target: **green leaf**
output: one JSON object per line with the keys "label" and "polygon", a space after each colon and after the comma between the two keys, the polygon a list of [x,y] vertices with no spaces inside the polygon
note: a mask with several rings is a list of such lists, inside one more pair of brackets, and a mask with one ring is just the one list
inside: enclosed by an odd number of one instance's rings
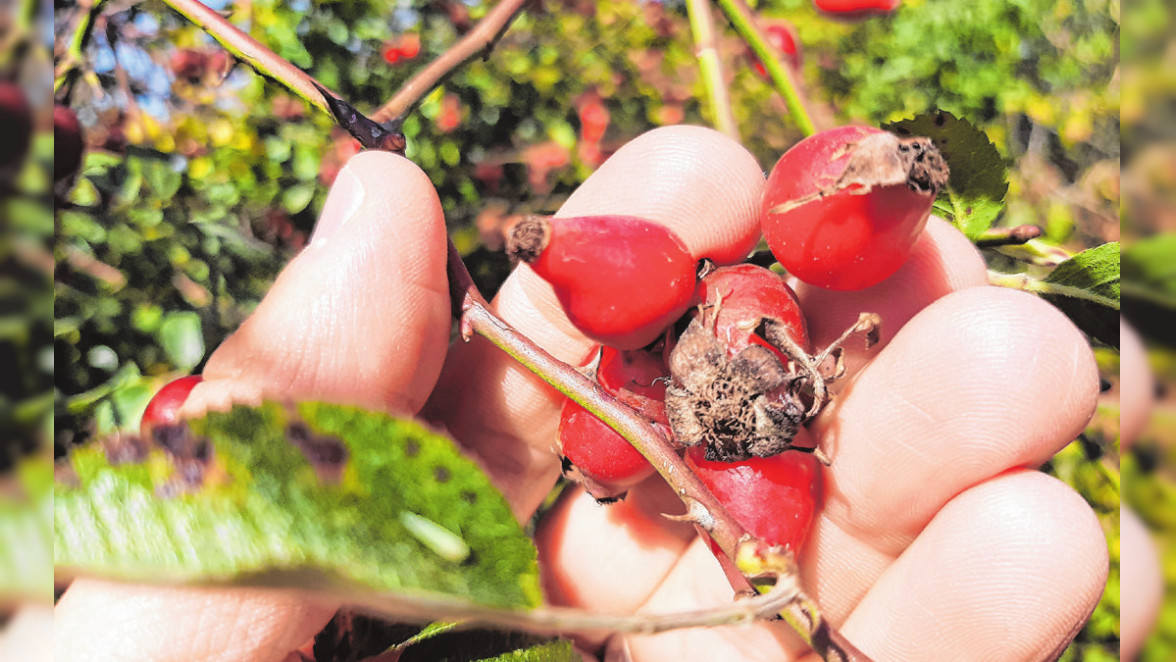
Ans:
{"label": "green leaf", "polygon": [[575,651],[571,642],[566,640],[554,641],[519,649],[489,658],[483,658],[480,662],[577,662],[583,658]]}
{"label": "green leaf", "polygon": [[1122,251],[1122,273],[1128,296],[1148,300],[1163,307],[1176,309],[1176,235],[1157,235],[1138,242]]}
{"label": "green leaf", "polygon": [[163,161],[151,160],[143,162],[143,174],[156,197],[166,200],[172,197],[178,192],[183,180],[182,173],[174,169],[169,162]]}
{"label": "green leaf", "polygon": [[0,493],[0,597],[12,600],[36,600],[46,604],[52,604],[53,570],[49,561],[52,549],[52,523],[51,514],[53,495],[51,488],[52,467],[47,459],[30,457],[21,460],[17,467],[19,489],[14,481],[8,481],[8,489]]}
{"label": "green leaf", "polygon": [[303,183],[292,186],[284,191],[282,197],[282,202],[283,206],[288,213],[294,214],[299,212],[306,208],[313,198],[316,188],[314,183]]}
{"label": "green leaf", "polygon": [[1123,294],[1123,312],[1149,340],[1170,346],[1176,344],[1170,330],[1176,325],[1176,236],[1161,234],[1141,240],[1122,250]]}
{"label": "green leaf", "polygon": [[1116,241],[1084,251],[1063,262],[1044,280],[1041,295],[1068,315],[1076,325],[1090,336],[1104,343],[1117,347],[1119,342],[1120,280],[1120,245]]}
{"label": "green leaf", "polygon": [[[447,439],[414,422],[343,406],[304,402],[295,409],[270,403],[258,408],[238,407],[175,427],[167,438],[169,451],[124,439],[77,449],[70,458],[77,481],[58,484],[54,506],[56,561],[63,569],[139,581],[240,584],[330,589],[335,595],[377,594],[410,601],[414,597],[447,597],[489,606],[534,607],[540,602],[535,549],[488,478]],[[438,529],[461,541],[467,551],[458,555],[437,547]],[[405,526],[406,519],[428,521],[436,530],[424,535]]]}
{"label": "green leaf", "polygon": [[205,348],[200,317],[197,313],[190,311],[168,313],[159,328],[159,340],[172,363],[181,371],[189,371],[199,364],[205,354]]}
{"label": "green leaf", "polygon": [[1007,178],[1007,165],[996,148],[984,133],[968,121],[941,110],[933,110],[913,118],[883,125],[883,129],[905,136],[922,136],[930,138],[946,159],[950,170],[949,184],[939,193],[934,206],[934,212],[952,222],[972,240],[991,227],[1003,208],[1008,187]]}
{"label": "green leaf", "polygon": [[398,662],[422,662],[445,659],[450,660],[467,660],[471,662],[578,662],[582,659],[575,651],[570,641],[559,639],[554,640],[538,635],[505,630],[455,628],[456,623],[434,623],[427,626],[415,635],[393,647],[398,654]]}

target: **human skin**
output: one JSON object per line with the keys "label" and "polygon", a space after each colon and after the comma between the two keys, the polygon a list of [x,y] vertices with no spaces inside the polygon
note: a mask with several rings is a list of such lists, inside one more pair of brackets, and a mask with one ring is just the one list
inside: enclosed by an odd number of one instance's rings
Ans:
{"label": "human skin", "polygon": [[[1158,552],[1145,525],[1131,508],[1121,505],[1120,515],[1121,572],[1120,587],[1121,612],[1120,617],[1121,660],[1133,660],[1142,649],[1158,617],[1163,600],[1163,576]],[[1143,342],[1135,330],[1125,321],[1120,322],[1120,370],[1119,391],[1121,452],[1128,452],[1146,426],[1154,400],[1154,383]]]}
{"label": "human skin", "polygon": [[[855,374],[811,430],[834,460],[827,474],[827,503],[801,559],[805,582],[831,621],[875,659],[1047,659],[1075,633],[1099,599],[1106,576],[1106,544],[1094,515],[1075,492],[1032,469],[1074,438],[1093,412],[1098,389],[1095,366],[1085,339],[1060,313],[1030,295],[985,286],[983,262],[968,242],[945,223],[932,219],[909,263],[890,279],[864,292],[835,293],[798,288],[816,346],[829,342],[864,309],[880,313],[884,321],[881,349],[849,348],[847,364]],[[449,325],[443,213],[426,176],[411,163],[389,153],[364,153],[352,159],[335,184],[310,245],[287,267],[251,319],[213,354],[185,412],[265,397],[326,399],[414,414],[446,427],[503,491],[520,521],[530,517],[560,473],[554,442],[562,397],[482,339],[447,348]],[[293,593],[131,586],[79,579],[58,603],[55,642],[59,660],[279,660],[313,636],[337,608]],[[688,528],[658,516],[682,508],[656,476],[639,485],[621,505],[598,507],[573,488],[547,517],[537,536],[544,580],[552,601],[609,611],[672,610],[730,603],[733,594],[713,556]],[[753,247],[764,174],[744,148],[707,128],[673,127],[647,133],[616,153],[566,202],[559,215],[631,214],[667,223],[694,253],[733,262]],[[650,637],[579,636],[583,647],[633,659],[814,659],[797,637],[777,622],[751,626],[687,630]],[[509,278],[492,304],[498,314],[558,358],[576,364],[592,345],[563,316],[550,287],[523,265]]]}

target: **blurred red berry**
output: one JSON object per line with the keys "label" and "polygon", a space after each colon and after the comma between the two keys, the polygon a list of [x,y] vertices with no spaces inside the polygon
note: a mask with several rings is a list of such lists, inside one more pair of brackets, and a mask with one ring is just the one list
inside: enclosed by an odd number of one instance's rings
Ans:
{"label": "blurred red berry", "polygon": [[178,413],[192,391],[202,380],[202,375],[191,375],[171,381],[156,393],[148,403],[141,418],[140,431],[141,436],[146,439],[150,438],[152,428],[157,425],[177,423],[178,419]]}

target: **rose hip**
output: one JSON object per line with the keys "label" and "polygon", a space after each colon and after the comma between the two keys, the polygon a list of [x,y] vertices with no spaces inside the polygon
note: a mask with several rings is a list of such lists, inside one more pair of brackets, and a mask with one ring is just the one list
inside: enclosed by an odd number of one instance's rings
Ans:
{"label": "rose hip", "polygon": [[938,190],[947,183],[948,169],[938,150],[925,138],[901,138],[873,127],[847,126],[819,133],[799,142],[781,157],[770,174],[762,206],[761,228],[774,256],[787,271],[806,283],[833,290],[859,290],[873,285],[892,275],[906,260],[926,222]]}

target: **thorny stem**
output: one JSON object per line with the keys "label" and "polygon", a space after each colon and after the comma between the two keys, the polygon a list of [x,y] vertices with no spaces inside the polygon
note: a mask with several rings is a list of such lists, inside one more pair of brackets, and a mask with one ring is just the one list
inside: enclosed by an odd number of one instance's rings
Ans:
{"label": "thorny stem", "polygon": [[714,20],[710,3],[706,0],[687,0],[687,9],[701,74],[706,89],[713,120],[717,129],[735,140],[740,141],[739,131],[733,113],[725,82],[723,78],[721,64],[716,43],[716,33]]}
{"label": "thorny stem", "polygon": [[[686,505],[688,515],[674,519],[689,519],[712,538],[729,558],[737,560],[738,568],[747,575],[758,564],[776,583],[788,585],[792,598],[781,611],[794,615],[799,608],[811,617],[795,621],[812,627],[802,633],[825,660],[847,662],[871,662],[868,658],[850,644],[833,628],[817,616],[816,605],[799,586],[797,573],[791,555],[770,549],[765,553],[749,552],[760,548],[758,541],[733,519],[724,507],[691,471],[666,438],[639,413],[614,399],[573,367],[555,358],[495,315],[477,289],[456,248],[450,240],[447,267],[453,312],[459,318],[462,338],[467,341],[475,334],[483,337],[558,390],[599,417],[627,440],[650,462]],[[732,581],[733,588],[741,592],[751,587],[746,576]]]}
{"label": "thorny stem", "polygon": [[403,154],[405,146],[404,138],[397,128],[385,127],[363,115],[313,78],[227,21],[224,17],[197,0],[164,0],[168,5],[212,36],[237,58],[247,63],[259,73],[280,83],[315,107],[327,113],[365,148],[381,149]]}
{"label": "thorny stem", "polygon": [[467,340],[474,334],[480,335],[573,400],[602,419],[633,444],[651,463],[683,499],[690,514],[706,513],[699,522],[726,553],[733,554],[739,541],[749,534],[730,517],[726,510],[693,473],[661,433],[636,411],[614,399],[589,378],[536,345],[490,311],[489,305],[477,290],[456,249],[450,241],[448,267],[451,297],[455,315],[460,315],[462,337]]}
{"label": "thorny stem", "polygon": [[325,88],[313,78],[232,24],[220,14],[197,0],[163,0],[166,4],[213,37],[233,55],[247,64],[262,75],[270,78],[283,85],[316,108],[332,116],[332,110],[320,90]]}
{"label": "thorny stem", "polygon": [[741,36],[761,62],[802,133],[807,137],[817,133],[814,125],[789,71],[781,62],[780,54],[771,47],[757,26],[751,11],[743,0],[718,0],[719,5],[737,32]]}
{"label": "thorny stem", "polygon": [[1040,295],[1059,295],[1089,301],[1104,307],[1119,310],[1120,306],[1119,300],[1104,296],[1082,288],[1037,279],[1023,273],[1011,274],[988,270],[988,281],[992,285],[1016,289]]}
{"label": "thorny stem", "polygon": [[476,25],[451,47],[405,82],[394,96],[370,117],[377,122],[386,122],[402,116],[448,76],[460,66],[480,53],[488,55],[490,50],[524,7],[529,0],[502,0],[485,15]]}

